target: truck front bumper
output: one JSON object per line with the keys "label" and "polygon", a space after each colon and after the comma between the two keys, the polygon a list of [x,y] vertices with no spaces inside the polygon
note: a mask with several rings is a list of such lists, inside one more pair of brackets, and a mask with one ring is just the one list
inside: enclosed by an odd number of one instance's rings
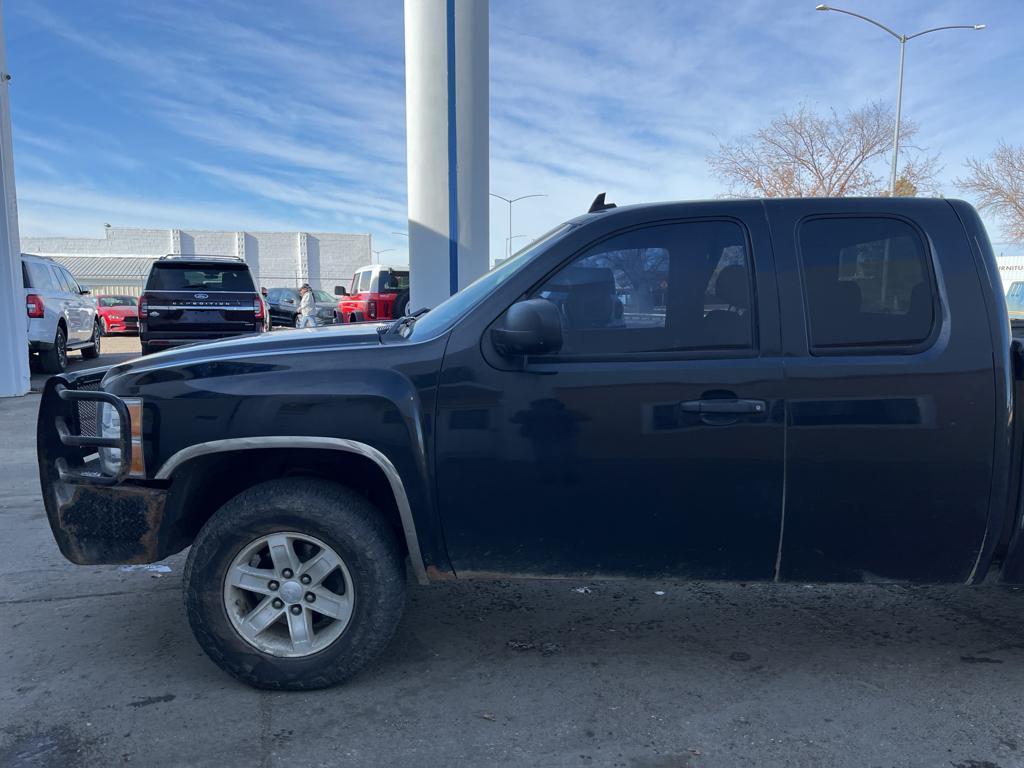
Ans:
{"label": "truck front bumper", "polygon": [[[80,376],[56,376],[49,379],[42,395],[37,425],[37,449],[41,488],[49,524],[61,552],[71,562],[85,564],[146,563],[161,559],[165,514],[168,492],[166,488],[125,480],[131,461],[131,439],[128,433],[127,409],[120,399],[98,389],[102,372],[87,372]],[[117,437],[100,437],[96,409],[98,402],[108,403],[121,414],[122,434]],[[116,475],[105,475],[99,468],[97,448],[103,446],[121,448],[121,467]]]}

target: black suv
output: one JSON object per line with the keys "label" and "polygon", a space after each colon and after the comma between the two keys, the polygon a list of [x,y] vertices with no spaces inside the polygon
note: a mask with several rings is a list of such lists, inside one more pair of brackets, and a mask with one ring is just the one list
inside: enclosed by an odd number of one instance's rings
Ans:
{"label": "black suv", "polygon": [[173,346],[225,337],[259,333],[265,330],[265,304],[255,286],[247,264],[237,257],[222,256],[168,255],[154,263],[148,276],[144,292],[139,301],[140,338],[143,355]]}

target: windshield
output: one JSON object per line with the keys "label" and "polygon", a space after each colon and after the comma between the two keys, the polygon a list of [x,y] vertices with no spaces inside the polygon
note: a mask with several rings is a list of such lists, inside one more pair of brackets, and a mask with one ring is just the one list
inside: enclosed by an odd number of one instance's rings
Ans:
{"label": "windshield", "polygon": [[194,290],[211,291],[255,292],[255,287],[248,269],[245,265],[233,266],[216,266],[204,267],[194,264],[158,264],[153,267],[146,285],[146,290],[190,291]]}
{"label": "windshield", "polygon": [[111,307],[134,306],[138,300],[134,297],[126,296],[105,296],[103,297],[99,297],[98,302],[100,307]]}
{"label": "windshield", "polygon": [[423,338],[436,334],[448,328],[459,318],[471,309],[572,228],[573,224],[566,223],[558,226],[528,245],[469,285],[453,295],[426,314],[418,318],[415,324],[410,328],[408,335]]}
{"label": "windshield", "polygon": [[314,290],[315,301],[319,302],[334,303],[336,299],[325,292],[320,290]]}

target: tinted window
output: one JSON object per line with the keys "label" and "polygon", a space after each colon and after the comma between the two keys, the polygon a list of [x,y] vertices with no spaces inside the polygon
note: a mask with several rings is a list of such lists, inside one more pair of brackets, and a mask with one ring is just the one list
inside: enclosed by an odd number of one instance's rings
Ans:
{"label": "tinted window", "polygon": [[51,290],[56,285],[49,270],[46,265],[37,262],[29,261],[23,261],[23,279],[25,284],[24,288],[33,288],[39,290]]}
{"label": "tinted window", "polygon": [[55,266],[50,266],[51,273],[55,282],[57,289],[67,293],[73,292],[73,290],[67,281],[67,277],[63,270]]}
{"label": "tinted window", "polygon": [[563,329],[563,354],[592,354],[713,349],[740,349],[753,347],[751,281],[745,235],[738,223],[727,221],[708,221],[655,226],[623,233],[593,247],[549,278],[532,296],[549,300],[558,307]]}
{"label": "tinted window", "polygon": [[217,265],[203,266],[184,264],[161,264],[157,263],[152,269],[146,286],[147,290],[255,292],[255,287],[248,269],[243,266],[225,266]]}
{"label": "tinted window", "polygon": [[73,293],[79,294],[81,293],[81,289],[77,282],[70,273],[70,272],[60,266],[58,269],[69,291]]}
{"label": "tinted window", "polygon": [[380,286],[379,291],[384,292],[390,292],[406,290],[409,286],[409,276],[408,272],[392,270],[385,270],[380,272],[379,279]]}
{"label": "tinted window", "polygon": [[925,246],[919,234],[910,224],[896,219],[851,217],[807,220],[800,228],[800,247],[807,303],[811,348],[859,346],[908,345],[922,342],[930,335],[933,324],[933,293]]}

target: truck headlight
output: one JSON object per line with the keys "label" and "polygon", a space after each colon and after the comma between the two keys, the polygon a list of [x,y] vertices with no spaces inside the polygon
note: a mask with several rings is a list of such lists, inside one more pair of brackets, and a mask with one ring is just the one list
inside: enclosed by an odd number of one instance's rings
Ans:
{"label": "truck headlight", "polygon": [[[101,402],[98,407],[99,411],[100,437],[120,437],[120,418],[118,413],[110,404]],[[113,475],[118,473],[121,457],[121,448],[102,447],[98,449],[101,469],[104,474]]]}
{"label": "truck headlight", "polygon": [[[127,407],[130,418],[132,454],[131,466],[128,475],[132,477],[146,478],[142,439],[142,400],[135,398],[125,398],[124,402]],[[99,407],[99,430],[102,437],[121,438],[121,420],[118,412],[111,404],[100,402]],[[119,472],[122,452],[120,448],[102,447],[98,449],[101,470],[106,474],[115,475]]]}

